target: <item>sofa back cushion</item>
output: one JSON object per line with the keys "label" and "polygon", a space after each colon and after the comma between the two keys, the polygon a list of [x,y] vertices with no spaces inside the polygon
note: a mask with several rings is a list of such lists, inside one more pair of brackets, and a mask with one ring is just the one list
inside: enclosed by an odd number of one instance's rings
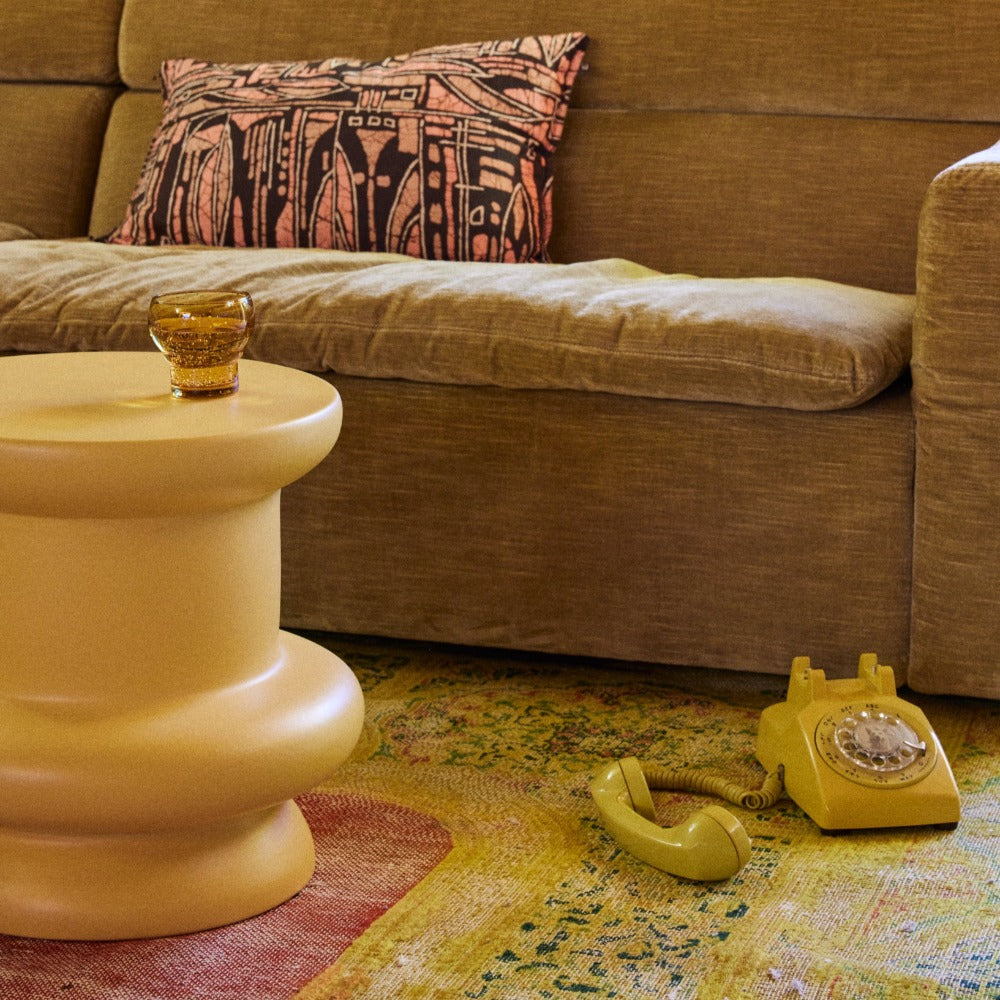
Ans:
{"label": "sofa back cushion", "polygon": [[117,42],[122,0],[38,0],[28,3],[0,3],[0,135],[4,140],[0,160],[0,222],[40,236],[81,236],[87,232],[101,143],[110,107],[118,89]]}
{"label": "sofa back cushion", "polygon": [[104,129],[114,97],[113,89],[92,85],[1,82],[0,87],[0,133],[6,148],[0,156],[0,222],[18,225],[31,235],[50,238],[83,236],[87,233]]}
{"label": "sofa back cushion", "polygon": [[[747,0],[735,5],[698,0],[640,0],[628,5],[541,0],[534,3],[416,0],[372,8],[343,0],[256,0],[241,7],[238,22],[227,0],[178,5],[151,0],[124,0],[119,69],[128,88],[156,95],[158,66],[165,58],[190,57],[220,62],[345,57],[376,59],[432,45],[573,30],[589,34],[588,69],[577,83],[555,169],[553,258],[564,261],[621,256],[665,272],[684,271],[716,276],[809,275],[891,290],[912,291],[918,214],[925,190],[936,173],[965,154],[993,143],[1000,131],[1000,107],[995,88],[995,40],[1000,34],[1000,4],[987,0],[941,5],[940,0],[804,3],[799,0]],[[135,108],[112,120],[108,136],[108,177],[102,176],[91,228],[104,234],[121,219],[156,122],[143,134],[126,128],[139,118]]]}

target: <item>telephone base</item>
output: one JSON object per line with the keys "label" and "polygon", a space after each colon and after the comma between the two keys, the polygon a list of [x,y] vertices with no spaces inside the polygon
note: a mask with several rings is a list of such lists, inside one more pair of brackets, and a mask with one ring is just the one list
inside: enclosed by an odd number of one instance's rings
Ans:
{"label": "telephone base", "polygon": [[918,826],[954,829],[961,815],[958,789],[939,740],[920,708],[896,697],[893,668],[878,663],[875,654],[865,654],[860,657],[857,679],[827,680],[824,671],[811,668],[808,657],[797,657],[793,662],[787,700],[764,710],[758,731],[757,758],[769,773],[781,769],[786,793],[826,833]]}
{"label": "telephone base", "polygon": [[908,829],[917,830],[938,830],[942,832],[954,832],[959,824],[955,822],[947,822],[927,824],[915,824],[908,826],[897,827],[875,826],[860,828],[844,828],[832,829],[820,827],[820,832],[825,836],[835,837],[871,833],[884,833],[891,829],[895,831]]}

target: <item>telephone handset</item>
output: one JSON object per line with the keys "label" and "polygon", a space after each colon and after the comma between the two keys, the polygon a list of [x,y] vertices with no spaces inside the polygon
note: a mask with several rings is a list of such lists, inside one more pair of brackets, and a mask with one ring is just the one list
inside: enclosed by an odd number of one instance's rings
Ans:
{"label": "telephone handset", "polygon": [[729,878],[741,869],[750,858],[750,839],[736,817],[720,806],[710,805],[692,814],[686,822],[670,828],[659,827],[655,822],[654,806],[643,767],[636,758],[630,757],[614,763],[591,784],[591,792],[607,829],[623,848],[647,864],[689,879],[714,881]]}
{"label": "telephone handset", "polygon": [[766,809],[787,793],[824,832],[916,825],[956,826],[960,812],[957,787],[938,738],[920,709],[896,697],[893,668],[878,664],[876,654],[862,654],[856,679],[827,680],[823,671],[811,669],[809,657],[794,658],[786,701],[766,708],[760,719],[756,757],[769,773],[760,790],[745,790],[718,776],[678,769],[651,768],[630,757],[615,763],[591,782],[591,793],[607,829],[625,850],[655,867],[683,877],[698,880],[721,880],[735,875],[750,857],[750,839],[734,815],[713,804],[693,814],[687,821],[667,829],[656,825],[650,788],[709,792],[749,809]]}

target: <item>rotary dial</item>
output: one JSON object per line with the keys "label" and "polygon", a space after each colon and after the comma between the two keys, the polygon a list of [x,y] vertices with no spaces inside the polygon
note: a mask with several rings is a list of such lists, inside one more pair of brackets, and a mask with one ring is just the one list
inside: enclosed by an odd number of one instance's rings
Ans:
{"label": "rotary dial", "polygon": [[892,711],[872,704],[844,706],[820,720],[816,733],[817,746],[826,762],[850,779],[863,784],[886,785],[907,783],[922,778],[933,763],[934,750],[911,724]]}
{"label": "rotary dial", "polygon": [[897,716],[881,711],[862,710],[856,715],[848,715],[836,728],[834,734],[835,743],[842,753],[861,767],[874,771],[898,771],[912,764],[917,757],[926,753],[926,743],[920,739],[917,733]]}

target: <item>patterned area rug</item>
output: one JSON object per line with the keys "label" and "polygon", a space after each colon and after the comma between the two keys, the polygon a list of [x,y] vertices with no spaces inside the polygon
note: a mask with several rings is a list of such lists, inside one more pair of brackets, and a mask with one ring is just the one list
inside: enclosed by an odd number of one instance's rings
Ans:
{"label": "patterned area rug", "polygon": [[[190,998],[221,1000],[420,1000],[523,1000],[569,996],[669,1000],[740,998],[978,998],[1000,998],[1000,703],[906,695],[925,710],[946,748],[961,792],[963,816],[956,832],[916,829],[827,837],[787,799],[764,813],[731,807],[753,839],[752,860],[735,878],[714,885],[685,882],[645,866],[619,850],[598,823],[587,783],[603,761],[623,756],[720,772],[752,788],[763,778],[753,755],[758,713],[786,695],[784,678],[569,661],[333,638],[322,640],[354,667],[366,691],[367,723],[355,755],[329,782],[300,801],[317,838],[317,875],[297,898],[265,915],[219,930],[154,942],[56,943],[0,937],[0,1000],[132,1000]],[[686,793],[655,793],[659,821],[673,824],[710,799]]]}

